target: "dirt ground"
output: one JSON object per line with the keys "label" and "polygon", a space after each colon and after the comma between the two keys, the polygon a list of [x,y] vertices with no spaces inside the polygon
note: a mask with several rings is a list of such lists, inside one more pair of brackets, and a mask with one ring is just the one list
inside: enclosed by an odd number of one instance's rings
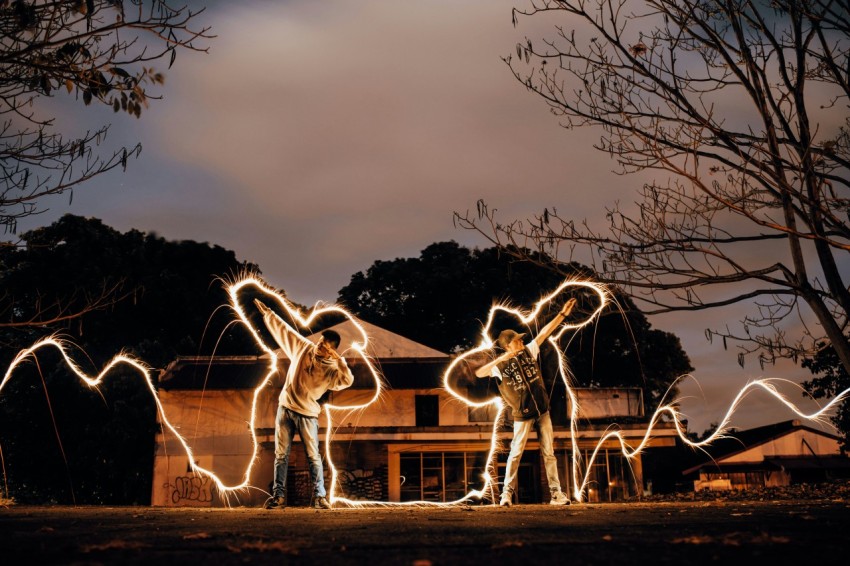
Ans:
{"label": "dirt ground", "polygon": [[29,507],[16,505],[0,509],[0,562],[5,565],[76,564],[201,564],[209,559],[211,565],[246,564],[403,564],[421,566],[448,564],[646,564],[800,564],[816,566],[846,563],[850,525],[850,501],[844,498],[800,501],[711,501],[587,504],[558,507],[543,505],[520,505],[508,509],[491,506],[412,507],[316,510],[289,507],[284,510],[247,509],[185,509],[134,507]]}

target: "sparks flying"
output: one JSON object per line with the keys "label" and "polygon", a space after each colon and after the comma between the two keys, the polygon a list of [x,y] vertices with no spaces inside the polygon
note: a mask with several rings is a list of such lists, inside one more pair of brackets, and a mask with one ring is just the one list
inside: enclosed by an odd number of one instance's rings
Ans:
{"label": "sparks flying", "polygon": [[786,380],[764,379],[752,381],[740,390],[713,434],[698,442],[690,440],[676,400],[661,405],[650,418],[643,438],[634,446],[629,444],[619,430],[611,427],[599,440],[586,462],[582,463],[577,443],[580,408],[571,382],[564,353],[557,344],[564,333],[582,328],[592,323],[612,300],[605,286],[589,281],[570,279],[542,298],[527,312],[501,305],[492,306],[482,330],[478,346],[454,358],[443,374],[443,387],[453,398],[471,407],[497,407],[487,461],[488,465],[481,479],[481,487],[452,502],[440,503],[422,501],[408,502],[354,501],[337,494],[338,472],[331,456],[335,414],[364,410],[381,397],[383,379],[367,353],[369,338],[365,330],[351,314],[339,306],[316,303],[307,315],[257,277],[249,275],[228,285],[230,305],[237,318],[253,337],[258,347],[269,356],[265,375],[254,391],[248,423],[252,441],[252,453],[238,483],[224,483],[212,470],[196,464],[191,446],[172,423],[156,391],[151,367],[130,355],[119,353],[96,375],[87,375],[70,356],[68,343],[54,336],[47,337],[17,354],[0,382],[0,395],[16,369],[43,349],[56,349],[67,367],[86,387],[97,388],[111,371],[121,365],[134,370],[145,383],[156,405],[162,425],[178,440],[194,473],[209,478],[226,500],[254,487],[252,477],[260,449],[256,433],[257,409],[261,391],[270,385],[273,376],[278,370],[278,357],[275,349],[265,341],[240,299],[247,290],[260,295],[297,325],[299,331],[310,331],[322,316],[329,314],[341,315],[352,323],[359,335],[345,356],[358,358],[368,370],[375,390],[365,402],[349,405],[326,403],[324,410],[326,423],[325,454],[331,474],[329,501],[345,506],[392,505],[451,505],[487,497],[495,502],[498,489],[498,476],[491,467],[499,446],[497,427],[505,407],[499,396],[483,399],[472,399],[460,386],[469,383],[470,368],[488,361],[493,344],[493,324],[496,316],[506,316],[526,327],[536,324],[538,316],[553,304],[560,304],[576,292],[589,296],[592,306],[583,318],[562,323],[547,340],[558,354],[558,370],[570,402],[570,435],[572,451],[572,497],[579,502],[584,501],[593,464],[605,442],[617,441],[628,462],[634,459],[649,445],[654,428],[665,418],[673,422],[678,435],[685,444],[699,450],[728,433],[732,417],[745,397],[756,390],[765,391],[801,418],[820,422],[830,410],[850,395],[850,389],[841,392],[815,413],[804,413],[777,390],[776,384]]}

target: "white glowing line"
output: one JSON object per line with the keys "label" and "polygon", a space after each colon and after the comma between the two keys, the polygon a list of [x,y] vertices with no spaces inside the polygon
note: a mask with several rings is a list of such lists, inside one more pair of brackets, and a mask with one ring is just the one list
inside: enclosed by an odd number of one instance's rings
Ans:
{"label": "white glowing line", "polygon": [[[596,444],[582,471],[581,466],[581,454],[577,442],[578,434],[577,425],[579,413],[578,400],[568,378],[564,355],[556,343],[564,332],[584,327],[592,322],[607,304],[608,298],[605,287],[589,281],[567,280],[553,292],[540,300],[530,312],[524,313],[498,304],[491,309],[481,334],[481,341],[478,346],[456,358],[449,366],[443,376],[444,388],[453,396],[471,407],[479,408],[492,404],[499,407],[499,416],[504,409],[499,395],[480,403],[472,401],[451,386],[451,377],[459,364],[468,358],[490,350],[493,346],[490,336],[495,315],[499,311],[510,313],[527,326],[540,314],[541,309],[569,287],[584,287],[596,293],[600,303],[597,309],[581,322],[561,325],[548,339],[558,354],[559,373],[564,384],[571,403],[570,422],[570,438],[572,449],[572,489],[574,500],[581,502],[587,489],[593,464],[607,441],[614,439],[620,443],[621,452],[629,463],[645,449],[651,440],[654,429],[664,414],[670,415],[675,425],[677,434],[685,444],[698,448],[708,445],[719,438],[723,438],[733,415],[746,395],[756,388],[764,389],[800,417],[820,422],[823,416],[838,403],[850,395],[850,389],[841,392],[826,405],[814,413],[806,414],[775,389],[774,383],[787,380],[771,378],[752,381],[740,390],[714,433],[704,440],[697,442],[691,441],[681,423],[681,413],[676,409],[677,401],[660,406],[650,419],[643,437],[635,447],[630,446],[620,430],[607,431]],[[481,497],[498,482],[498,478],[492,478],[485,471],[484,484],[481,490],[471,492],[461,501],[474,497]],[[487,462],[491,462],[498,447],[496,426],[499,420],[498,415],[494,421],[493,438]]]}
{"label": "white glowing line", "polygon": [[246,480],[236,486],[226,486],[213,472],[195,464],[192,450],[186,441],[177,431],[168,419],[163,406],[156,392],[150,373],[150,368],[142,362],[125,354],[119,354],[112,358],[109,362],[96,377],[90,377],[69,357],[64,343],[55,337],[47,337],[28,348],[19,352],[7,370],[3,380],[0,384],[0,393],[11,378],[15,369],[31,356],[35,357],[35,352],[44,347],[53,347],[57,349],[64,359],[69,369],[87,385],[91,388],[97,388],[112,369],[120,365],[128,365],[136,370],[142,375],[160,414],[164,426],[174,434],[184,449],[190,463],[191,469],[198,474],[209,477],[222,492],[231,492],[249,487],[247,479],[255,459],[252,460],[246,473]]}
{"label": "white glowing line", "polygon": [[[538,301],[535,306],[530,312],[523,314],[519,310],[500,305],[496,305],[491,309],[481,333],[481,341],[478,346],[454,359],[444,373],[443,380],[444,388],[453,396],[471,407],[478,408],[493,404],[499,400],[498,396],[483,402],[473,402],[451,387],[450,378],[456,366],[465,359],[481,352],[489,351],[494,346],[489,335],[494,318],[498,311],[503,311],[513,315],[524,324],[527,325],[534,321],[544,307],[567,288],[575,286],[589,288],[597,294],[600,300],[600,305],[586,319],[579,323],[562,324],[548,339],[558,352],[557,341],[565,331],[581,328],[591,323],[607,304],[607,297],[603,286],[585,281],[566,280],[555,291]],[[559,356],[559,363],[562,379],[567,383],[561,356]]]}
{"label": "white glowing line", "polygon": [[360,324],[345,310],[337,306],[321,306],[318,302],[308,318],[304,318],[301,312],[275,291],[256,278],[248,276],[229,286],[232,307],[253,336],[258,346],[268,354],[270,359],[268,373],[254,391],[249,424],[254,448],[240,484],[226,485],[210,470],[196,464],[191,447],[168,419],[155,389],[148,365],[123,353],[115,356],[96,377],[89,377],[68,355],[65,344],[58,338],[51,336],[18,353],[6,372],[0,386],[0,394],[17,367],[43,347],[54,347],[59,351],[71,371],[90,387],[97,388],[112,369],[121,364],[129,365],[142,375],[156,405],[163,424],[178,440],[187,456],[191,470],[212,480],[221,493],[225,495],[253,487],[250,483],[251,472],[258,458],[259,446],[255,431],[256,415],[260,392],[270,381],[277,368],[278,356],[264,342],[239,304],[238,292],[247,285],[255,286],[273,300],[304,328],[308,328],[317,316],[331,312],[342,314],[354,324],[362,340],[352,344],[352,348],[368,367],[375,384],[375,394],[366,402],[353,405],[325,405],[326,427],[326,457],[331,470],[329,497],[331,502],[352,506],[452,505],[473,499],[481,499],[489,493],[495,504],[498,478],[491,475],[491,465],[499,448],[497,426],[505,406],[498,396],[483,402],[473,402],[451,387],[450,377],[458,364],[466,358],[492,348],[489,333],[496,312],[500,310],[514,315],[526,325],[535,320],[542,308],[569,287],[585,287],[596,293],[600,301],[599,307],[581,322],[561,325],[548,339],[558,352],[559,370],[571,402],[570,428],[573,459],[573,497],[582,502],[589,480],[590,471],[599,452],[608,440],[615,439],[620,443],[621,451],[628,463],[643,451],[651,440],[653,430],[665,413],[672,417],[678,436],[689,446],[701,448],[724,436],[733,415],[745,397],[755,388],[761,388],[772,395],[801,418],[819,421],[836,405],[850,395],[850,389],[843,390],[818,411],[806,414],[776,390],[774,383],[790,381],[774,378],[755,380],[740,390],[713,434],[699,442],[691,441],[681,423],[682,419],[675,402],[660,406],[650,418],[645,434],[637,446],[631,447],[618,429],[608,432],[597,442],[582,475],[580,468],[580,452],[577,445],[577,424],[579,409],[576,396],[569,383],[563,352],[557,347],[557,340],[567,330],[582,328],[592,322],[607,304],[608,299],[605,287],[588,281],[567,280],[552,293],[541,299],[530,312],[526,313],[500,305],[491,308],[479,346],[454,359],[443,374],[443,385],[451,395],[472,407],[483,407],[491,404],[498,408],[480,489],[471,491],[459,500],[444,503],[428,501],[400,502],[357,501],[335,496],[338,472],[331,458],[330,446],[333,428],[332,410],[348,411],[365,409],[379,398],[382,390],[382,380],[366,352],[368,336]]}
{"label": "white glowing line", "polygon": [[194,472],[211,479],[222,494],[228,494],[253,487],[250,481],[252,470],[258,460],[259,444],[256,434],[257,409],[261,390],[267,386],[277,369],[278,358],[274,351],[267,347],[241,307],[238,300],[238,292],[248,285],[253,285],[272,298],[300,324],[307,328],[317,316],[331,312],[342,314],[352,322],[359,333],[361,340],[353,342],[352,349],[367,365],[375,383],[375,394],[367,402],[354,405],[326,405],[327,425],[326,442],[328,461],[331,467],[333,480],[329,492],[330,500],[334,500],[337,471],[330,457],[329,441],[333,424],[330,410],[354,410],[366,408],[381,395],[381,379],[365,352],[368,342],[368,336],[362,327],[349,313],[337,306],[319,307],[318,303],[309,317],[304,318],[299,311],[281,296],[256,278],[249,276],[229,286],[228,292],[231,298],[231,306],[251,333],[259,347],[269,354],[270,360],[268,370],[263,380],[254,390],[249,423],[252,442],[252,453],[240,483],[228,486],[212,471],[196,464],[192,449],[186,440],[171,423],[154,386],[149,367],[142,362],[123,353],[115,356],[96,377],[89,377],[68,355],[65,344],[55,337],[49,337],[18,353],[8,369],[0,386],[0,393],[19,365],[42,348],[51,346],[59,351],[69,369],[90,387],[97,388],[112,369],[121,364],[129,365],[141,374],[156,405],[163,424],[178,440],[188,458],[190,469]]}
{"label": "white glowing line", "polygon": [[[664,413],[668,414],[672,417],[678,435],[685,444],[694,448],[701,448],[710,444],[716,440],[727,437],[726,433],[733,415],[744,398],[756,388],[761,388],[777,399],[795,414],[804,419],[818,422],[822,422],[823,417],[837,404],[850,394],[850,388],[844,390],[817,411],[810,413],[803,412],[776,389],[774,383],[781,382],[788,383],[799,387],[799,385],[781,378],[765,378],[749,382],[738,393],[715,431],[705,439],[696,442],[689,439],[687,435],[687,430],[683,428],[681,414],[676,408],[676,402],[659,406],[651,418],[644,436],[637,446],[631,447],[623,437],[620,431],[611,431],[602,436],[587,463],[586,469],[590,470],[600,449],[606,441],[613,438],[619,442],[623,456],[629,461],[641,453],[651,440],[652,431]],[[586,474],[581,484],[576,487],[576,497],[579,501],[587,486],[590,474]]]}
{"label": "white glowing line", "polygon": [[[331,477],[328,497],[331,503],[342,499],[335,496],[338,475],[338,471],[332,460],[330,448],[333,426],[332,410],[342,410],[347,411],[365,409],[380,397],[382,385],[381,377],[372,364],[366,350],[368,343],[368,336],[364,329],[347,311],[337,306],[322,306],[317,301],[309,316],[305,318],[299,310],[288,302],[285,298],[255,277],[247,277],[229,287],[229,291],[233,308],[254,337],[256,342],[270,357],[268,373],[262,385],[255,390],[251,413],[251,422],[252,438],[255,445],[255,455],[257,450],[257,440],[253,430],[258,397],[260,390],[277,370],[278,358],[277,354],[265,344],[237,300],[239,291],[249,284],[256,287],[268,296],[302,327],[309,329],[316,317],[332,312],[341,314],[350,320],[360,335],[360,341],[353,341],[351,347],[365,363],[369,370],[375,385],[374,395],[367,402],[350,405],[337,405],[329,403],[325,405],[326,426],[325,445],[326,458],[331,471]],[[298,360],[290,360],[292,364]],[[310,342],[304,337],[304,342]]]}
{"label": "white glowing line", "polygon": [[[453,360],[443,375],[443,386],[451,395],[472,407],[478,408],[490,405],[499,406],[499,415],[504,408],[499,396],[480,402],[473,402],[451,386],[451,377],[457,365],[466,359],[477,354],[490,351],[493,345],[490,335],[495,316],[500,311],[506,312],[514,316],[525,325],[531,324],[539,315],[543,308],[569,288],[578,287],[588,289],[597,295],[599,302],[597,308],[581,321],[561,324],[547,339],[558,354],[559,375],[565,386],[571,404],[570,427],[571,434],[573,479],[580,475],[580,452],[577,445],[578,400],[569,382],[564,357],[558,345],[558,341],[565,331],[583,328],[596,319],[608,303],[608,295],[603,285],[588,281],[568,279],[552,292],[538,301],[531,311],[525,313],[502,305],[495,305],[490,311],[481,333],[481,340],[478,346]],[[493,441],[488,459],[489,464],[497,448],[496,435],[498,416],[494,422]],[[483,493],[497,483],[497,478],[491,478],[487,474],[484,485],[478,493]],[[576,499],[580,500],[579,493],[576,487]]]}
{"label": "white glowing line", "polygon": [[[304,318],[299,309],[290,304],[287,300],[256,278],[248,277],[232,285],[229,290],[233,307],[242,321],[254,337],[259,347],[271,357],[269,377],[277,370],[278,355],[265,344],[239,304],[238,299],[238,292],[247,285],[253,285],[268,295],[304,328],[309,328],[316,317],[333,312],[343,315],[354,325],[360,336],[360,342],[352,342],[351,347],[362,360],[367,364],[375,384],[375,394],[366,402],[353,405],[341,405],[327,404],[326,407],[336,410],[354,410],[366,408],[379,398],[381,393],[381,377],[372,364],[366,350],[368,343],[368,335],[360,324],[345,310],[338,306],[333,305],[320,307],[321,303],[317,302],[309,317]],[[306,338],[302,338],[305,342],[309,342]]]}

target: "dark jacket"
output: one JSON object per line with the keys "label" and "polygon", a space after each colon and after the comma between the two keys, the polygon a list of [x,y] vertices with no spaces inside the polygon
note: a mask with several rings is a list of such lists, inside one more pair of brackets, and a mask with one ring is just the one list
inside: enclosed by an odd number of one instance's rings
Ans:
{"label": "dark jacket", "polygon": [[511,409],[513,420],[523,420],[534,419],[549,411],[549,397],[543,381],[538,363],[527,346],[512,358],[497,365],[501,378],[498,383],[501,396]]}

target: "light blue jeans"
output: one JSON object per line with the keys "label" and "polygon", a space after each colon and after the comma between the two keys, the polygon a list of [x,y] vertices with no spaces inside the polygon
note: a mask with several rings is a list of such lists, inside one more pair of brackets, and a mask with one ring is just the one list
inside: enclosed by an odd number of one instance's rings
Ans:
{"label": "light blue jeans", "polygon": [[536,428],[542,457],[549,487],[551,493],[560,492],[561,488],[558,475],[557,460],[554,454],[553,443],[553,429],[550,416],[548,412],[534,419],[520,420],[514,420],[513,431],[514,432],[509,455],[507,461],[506,471],[504,481],[503,493],[510,497],[514,493],[518,467],[532,427]]}
{"label": "light blue jeans", "polygon": [[289,458],[295,433],[298,432],[304,445],[309,465],[309,470],[313,488],[314,497],[326,497],[326,491],[324,486],[323,467],[318,442],[318,418],[305,416],[279,405],[276,418],[275,437],[276,441],[275,450],[273,496],[278,497],[284,497],[286,492],[286,482]]}

